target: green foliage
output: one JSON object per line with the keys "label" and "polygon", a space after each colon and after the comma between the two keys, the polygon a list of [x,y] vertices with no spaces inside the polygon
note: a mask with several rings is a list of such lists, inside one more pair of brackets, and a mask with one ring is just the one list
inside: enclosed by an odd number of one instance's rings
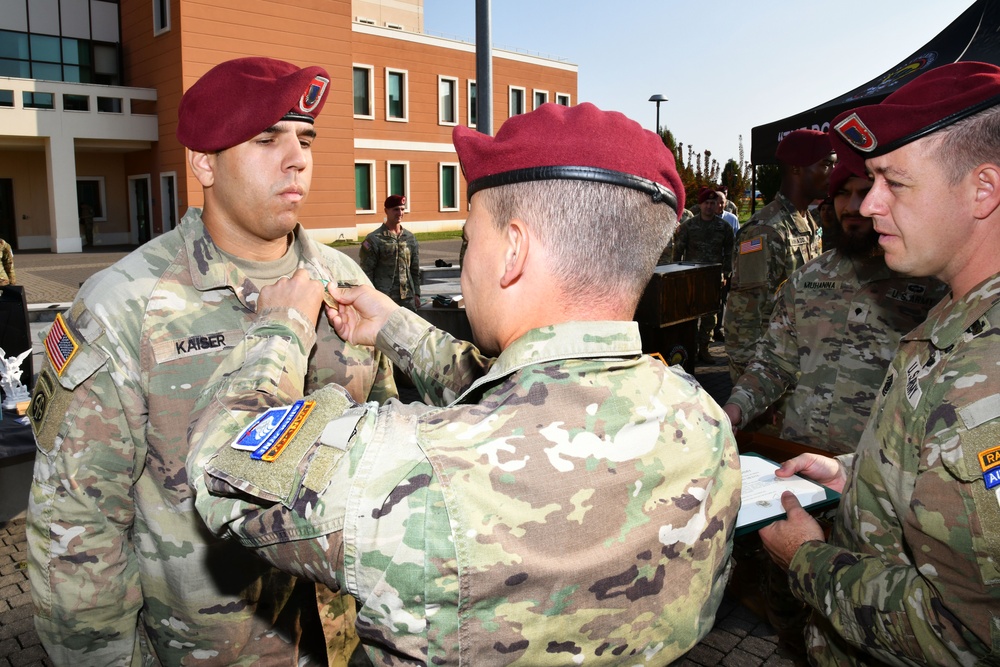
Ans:
{"label": "green foliage", "polygon": [[697,201],[698,192],[702,187],[724,185],[728,188],[729,198],[734,201],[738,207],[742,208],[744,191],[748,189],[750,181],[750,164],[744,160],[742,137],[740,135],[739,160],[728,159],[724,169],[720,169],[719,162],[713,158],[711,151],[695,152],[693,147],[677,141],[673,134],[664,127],[660,133],[664,143],[674,155],[678,171],[686,192],[686,200],[690,205]]}
{"label": "green foliage", "polygon": [[761,165],[757,167],[757,188],[761,193],[765,204],[773,200],[779,190],[781,179],[778,165]]}

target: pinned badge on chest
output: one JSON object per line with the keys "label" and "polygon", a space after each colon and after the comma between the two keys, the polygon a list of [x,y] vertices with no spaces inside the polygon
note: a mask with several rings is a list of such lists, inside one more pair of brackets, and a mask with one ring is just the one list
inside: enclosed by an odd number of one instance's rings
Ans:
{"label": "pinned badge on chest", "polygon": [[271,462],[277,459],[305,421],[315,404],[314,401],[297,400],[293,405],[269,409],[242,432],[231,445],[233,448],[252,452],[250,458]]}

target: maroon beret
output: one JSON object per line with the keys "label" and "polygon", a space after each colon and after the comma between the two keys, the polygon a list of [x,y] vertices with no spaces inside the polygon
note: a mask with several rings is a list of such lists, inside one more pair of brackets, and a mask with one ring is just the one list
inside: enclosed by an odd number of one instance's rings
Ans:
{"label": "maroon beret", "polygon": [[325,105],[330,79],[324,68],[316,66],[301,68],[287,62],[261,57],[249,57],[227,61],[215,66],[200,78],[182,97],[178,110],[177,137],[181,144],[195,151],[207,153],[220,151],[246,141],[282,120],[313,122]]}
{"label": "maroon beret", "polygon": [[589,103],[569,107],[547,102],[530,113],[514,116],[507,120],[494,138],[459,125],[453,129],[453,140],[468,184],[467,195],[470,199],[477,191],[503,185],[530,181],[562,179],[602,182],[638,190],[649,194],[655,202],[665,202],[678,213],[683,210],[685,192],[673,156],[660,137],[620,113],[604,111]]}
{"label": "maroon beret", "polygon": [[825,158],[833,151],[828,134],[817,130],[805,129],[799,129],[791,132],[784,137],[778,145],[775,154],[776,159],[782,163],[792,166],[807,167]]}
{"label": "maroon beret", "polygon": [[706,200],[713,199],[717,196],[717,192],[715,189],[708,187],[703,187],[699,190],[698,197],[698,204],[705,202]]}
{"label": "maroon beret", "polygon": [[405,196],[397,195],[390,195],[385,199],[384,204],[384,208],[388,209],[393,208],[400,206],[405,206],[406,202]]}
{"label": "maroon beret", "polygon": [[849,148],[867,158],[883,155],[967,117],[1000,103],[1000,67],[990,64],[969,61],[943,65],[917,77],[887,97],[879,104],[860,107],[838,115],[832,123],[835,145]]}
{"label": "maroon beret", "polygon": [[831,197],[835,197],[837,193],[851,177],[856,177],[871,180],[865,169],[863,161],[860,161],[860,170],[858,167],[859,161],[838,161],[838,163],[829,176],[829,187],[828,192]]}

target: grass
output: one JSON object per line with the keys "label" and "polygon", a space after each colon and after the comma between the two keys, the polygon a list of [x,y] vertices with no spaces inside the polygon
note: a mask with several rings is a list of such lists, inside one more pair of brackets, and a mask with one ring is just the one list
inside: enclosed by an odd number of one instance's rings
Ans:
{"label": "grass", "polygon": [[[462,235],[462,230],[454,230],[450,231],[428,232],[415,233],[418,242],[425,241],[443,240],[450,239],[460,239]],[[358,241],[346,240],[326,244],[331,247],[341,247],[359,245],[363,239],[356,240]]]}

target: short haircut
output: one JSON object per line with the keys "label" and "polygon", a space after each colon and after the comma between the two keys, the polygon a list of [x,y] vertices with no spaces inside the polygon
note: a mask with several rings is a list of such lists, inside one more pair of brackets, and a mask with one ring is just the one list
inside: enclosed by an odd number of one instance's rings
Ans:
{"label": "short haircut", "polygon": [[1000,104],[956,122],[941,131],[941,140],[937,148],[936,157],[940,160],[945,171],[950,176],[951,184],[956,184],[974,168],[985,163],[1000,164]]}
{"label": "short haircut", "polygon": [[484,207],[492,217],[498,230],[504,231],[513,218],[524,220],[554,258],[556,266],[550,268],[568,298],[615,300],[630,299],[634,310],[651,276],[662,250],[674,233],[677,223],[676,213],[666,203],[654,203],[649,195],[629,188],[609,184],[569,180],[543,180],[500,186],[480,191]]}

